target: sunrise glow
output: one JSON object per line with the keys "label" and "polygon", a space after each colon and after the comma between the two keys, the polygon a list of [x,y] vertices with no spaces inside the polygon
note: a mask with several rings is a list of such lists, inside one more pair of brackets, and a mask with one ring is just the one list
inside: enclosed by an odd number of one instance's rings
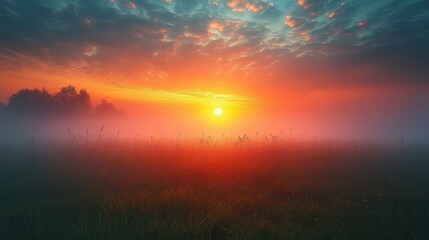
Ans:
{"label": "sunrise glow", "polygon": [[0,239],[270,239],[429,239],[429,53],[429,0],[91,0],[0,0]]}
{"label": "sunrise glow", "polygon": [[[11,95],[21,89],[44,89],[52,93],[65,86],[71,85],[89,92],[93,105],[105,98],[121,109],[136,123],[126,125],[142,131],[150,124],[170,119],[169,132],[197,132],[218,127],[220,118],[215,122],[205,115],[208,109],[216,116],[223,116],[222,125],[230,129],[252,131],[256,128],[272,131],[291,128],[309,136],[328,133],[338,136],[350,136],[354,133],[388,137],[409,133],[416,137],[425,136],[418,128],[428,119],[424,106],[428,101],[427,66],[426,42],[424,38],[426,17],[424,13],[409,14],[418,9],[425,9],[421,2],[413,0],[405,2],[397,9],[391,0],[382,0],[380,4],[363,4],[358,1],[334,1],[296,0],[289,3],[277,0],[263,0],[196,1],[200,3],[182,0],[154,1],[105,1],[90,3],[54,0],[46,3],[34,2],[34,7],[18,1],[4,3],[3,9],[7,12],[3,21],[2,36],[9,36],[0,42],[0,74],[3,80],[0,90],[0,103],[7,104]],[[229,109],[227,116],[214,110],[217,104]],[[152,132],[165,132],[166,127],[150,126]],[[392,13],[388,18],[381,18],[375,13],[383,11]],[[45,14],[37,14],[33,8],[44,9]],[[386,117],[391,123],[386,125]]]}
{"label": "sunrise glow", "polygon": [[221,116],[223,113],[223,109],[219,107],[218,107],[214,109],[214,114],[217,116]]}

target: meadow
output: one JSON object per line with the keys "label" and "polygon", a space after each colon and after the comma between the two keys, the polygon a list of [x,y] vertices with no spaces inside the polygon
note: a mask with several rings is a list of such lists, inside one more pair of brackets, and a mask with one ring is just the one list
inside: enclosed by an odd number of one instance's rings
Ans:
{"label": "meadow", "polygon": [[203,134],[197,137],[183,137],[179,135],[174,138],[139,137],[124,139],[117,137],[77,138],[71,134],[70,141],[44,144],[31,137],[23,144],[1,144],[0,152],[0,239],[429,239],[429,152],[427,148],[400,143],[387,145],[364,140],[304,139],[267,134],[211,137]]}

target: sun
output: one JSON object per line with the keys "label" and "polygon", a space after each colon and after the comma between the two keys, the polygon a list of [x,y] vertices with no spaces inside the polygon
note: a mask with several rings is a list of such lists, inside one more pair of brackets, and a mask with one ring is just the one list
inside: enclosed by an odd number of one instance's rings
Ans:
{"label": "sun", "polygon": [[216,107],[214,110],[214,114],[217,116],[221,116],[223,113],[223,109],[219,107]]}

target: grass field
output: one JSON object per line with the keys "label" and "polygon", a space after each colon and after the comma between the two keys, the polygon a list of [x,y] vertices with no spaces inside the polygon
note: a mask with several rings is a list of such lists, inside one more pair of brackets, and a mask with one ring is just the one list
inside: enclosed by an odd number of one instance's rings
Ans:
{"label": "grass field", "polygon": [[429,152],[426,148],[406,145],[388,146],[362,141],[310,140],[286,139],[269,135],[265,137],[249,137],[245,136],[215,139],[205,136],[195,139],[166,139],[142,138],[130,140],[121,139],[81,140],[65,144],[39,144],[33,140],[19,146],[0,146],[0,239],[429,239]]}

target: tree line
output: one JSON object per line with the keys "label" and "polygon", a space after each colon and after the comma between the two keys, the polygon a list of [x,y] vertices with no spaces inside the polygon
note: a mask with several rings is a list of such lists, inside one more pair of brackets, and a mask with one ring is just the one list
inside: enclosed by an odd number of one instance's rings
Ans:
{"label": "tree line", "polygon": [[75,86],[70,85],[61,88],[58,92],[52,94],[44,89],[22,89],[12,94],[9,98],[7,104],[0,104],[0,113],[14,115],[25,115],[38,117],[71,116],[95,116],[104,117],[121,116],[125,114],[121,109],[117,109],[113,104],[103,100],[95,106],[91,103],[90,94],[84,89],[77,90]]}

